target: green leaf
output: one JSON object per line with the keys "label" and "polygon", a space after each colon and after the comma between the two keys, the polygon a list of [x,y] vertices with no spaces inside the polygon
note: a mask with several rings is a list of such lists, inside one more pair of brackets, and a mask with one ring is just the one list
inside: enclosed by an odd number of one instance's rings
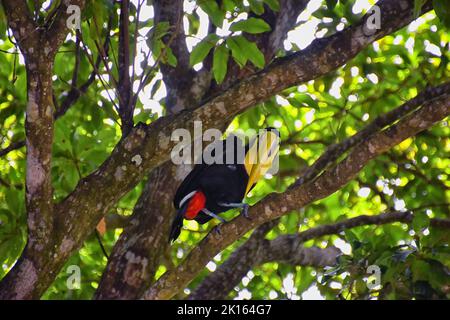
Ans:
{"label": "green leaf", "polygon": [[271,28],[264,20],[257,18],[249,18],[249,19],[236,22],[235,22],[230,26],[230,30],[234,32],[239,31],[248,32],[246,33],[256,34],[266,32],[271,30]]}
{"label": "green leaf", "polygon": [[248,57],[251,62],[257,67],[261,69],[264,68],[265,64],[265,58],[263,54],[259,49],[255,43],[251,43],[249,47],[249,53],[248,51],[249,56]]}
{"label": "green leaf", "polygon": [[412,263],[411,267],[413,279],[413,281],[423,280],[426,281],[430,278],[430,266],[427,262],[420,260],[414,260]]}
{"label": "green leaf", "polygon": [[16,216],[20,216],[24,211],[24,205],[23,207],[24,201],[23,202],[24,198],[23,192],[14,190],[15,189],[6,189],[5,192],[5,200],[7,205],[11,212],[13,212]]}
{"label": "green leaf", "polygon": [[222,27],[224,18],[224,14],[220,9],[216,1],[217,0],[201,0],[203,1],[199,1],[199,5],[202,10],[207,14],[213,23],[215,25],[220,28]]}
{"label": "green leaf", "polygon": [[345,238],[350,244],[354,250],[357,249],[361,246],[361,243],[357,235],[354,231],[350,230],[345,230]]}
{"label": "green leaf", "polygon": [[333,10],[335,7],[337,3],[337,0],[326,0],[326,4],[328,9],[331,10]]}
{"label": "green leaf", "polygon": [[225,11],[234,12],[236,5],[234,1],[232,0],[223,0],[222,5],[222,7]]}
{"label": "green leaf", "polygon": [[4,39],[6,37],[7,21],[4,11],[3,6],[0,5],[0,39]]}
{"label": "green leaf", "polygon": [[260,0],[248,0],[248,3],[249,1],[251,11],[252,11],[258,15],[262,15],[264,12],[264,6],[262,1]]}
{"label": "green leaf", "polygon": [[192,66],[203,61],[206,57],[210,51],[216,44],[219,38],[216,34],[211,34],[204,39],[195,46],[192,51],[190,57],[190,65]]}
{"label": "green leaf", "polygon": [[230,37],[226,39],[226,43],[229,48],[231,49],[232,57],[241,68],[247,63],[248,59],[245,53],[244,48],[239,47],[239,43],[236,38],[240,37],[242,36],[238,36],[236,37]]}
{"label": "green leaf", "polygon": [[445,27],[450,28],[450,1],[448,0],[433,0],[433,7],[435,11],[441,22]]}
{"label": "green leaf", "polygon": [[213,71],[214,77],[216,81],[218,84],[222,83],[224,79],[227,72],[227,67],[229,55],[229,49],[224,45],[226,44],[222,44],[219,46],[215,48],[213,59]]}
{"label": "green leaf", "polygon": [[420,16],[421,10],[423,6],[426,2],[426,0],[415,0],[414,3],[413,17],[416,18],[418,18]]}
{"label": "green leaf", "polygon": [[265,59],[263,54],[258,48],[256,44],[247,40],[245,37],[241,36],[240,37],[236,37],[236,40],[239,46],[243,51],[247,58],[249,60],[257,67],[262,69],[264,67],[265,63]]}
{"label": "green leaf", "polygon": [[175,55],[174,55],[172,50],[170,47],[166,47],[165,50],[166,51],[164,62],[168,64],[173,67],[176,67],[177,65],[177,59]]}
{"label": "green leaf", "polygon": [[318,103],[317,101],[312,98],[309,94],[303,93],[297,93],[299,94],[295,94],[293,98],[289,98],[288,100],[291,104],[293,106],[298,108],[302,108],[302,107],[318,109],[319,108]]}
{"label": "green leaf", "polygon": [[271,10],[275,11],[279,11],[280,9],[279,1],[277,0],[264,0],[264,4],[265,2]]}
{"label": "green leaf", "polygon": [[429,226],[430,222],[430,218],[428,216],[424,211],[419,211],[421,212],[415,212],[414,215],[412,222],[412,226],[415,232],[419,232],[425,229]]}
{"label": "green leaf", "polygon": [[153,30],[153,34],[152,38],[155,40],[158,40],[165,36],[169,31],[170,27],[170,26],[169,22],[165,21],[161,21],[163,22],[160,22],[155,26]]}

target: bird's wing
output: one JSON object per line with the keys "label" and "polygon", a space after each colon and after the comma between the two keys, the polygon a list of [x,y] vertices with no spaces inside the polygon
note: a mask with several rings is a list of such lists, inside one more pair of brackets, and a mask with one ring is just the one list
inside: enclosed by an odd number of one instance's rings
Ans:
{"label": "bird's wing", "polygon": [[176,209],[179,209],[179,204],[184,197],[191,192],[197,189],[198,185],[198,178],[208,165],[202,163],[200,164],[196,164],[192,170],[186,177],[182,182],[178,188],[174,197],[174,202],[173,202]]}

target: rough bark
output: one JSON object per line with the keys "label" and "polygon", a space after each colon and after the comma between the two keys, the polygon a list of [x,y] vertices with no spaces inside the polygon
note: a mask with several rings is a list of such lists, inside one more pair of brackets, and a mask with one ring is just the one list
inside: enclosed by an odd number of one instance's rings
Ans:
{"label": "rough bark", "polygon": [[[167,162],[150,173],[143,193],[138,201],[133,214],[134,226],[125,229],[114,248],[108,262],[107,268],[97,290],[95,298],[100,299],[135,299],[141,296],[143,290],[149,287],[153,280],[156,269],[161,262],[161,253],[167,253],[169,248],[167,238],[168,230],[174,211],[171,203],[176,188],[187,173],[190,167],[176,167],[171,162]],[[168,92],[166,99],[167,113],[172,114],[195,107],[203,96],[211,94],[211,90],[206,94],[211,78],[209,69],[205,68],[196,73],[189,67],[189,55],[186,47],[184,31],[181,18],[183,1],[158,1],[154,3],[155,13],[155,24],[166,20],[170,23],[172,32],[163,39],[165,43],[169,45],[176,57],[178,62],[176,68],[166,65],[160,65]],[[261,49],[265,52],[268,62],[272,59],[275,51],[273,42],[266,42],[269,35],[278,39],[277,45],[283,40],[288,29],[292,28],[298,15],[305,5],[294,6],[290,4],[282,8],[278,14],[271,21],[274,30],[267,35],[260,35],[251,39],[258,42]],[[227,78],[235,80],[243,76],[238,69],[228,71]],[[228,123],[223,123],[221,129],[225,129]],[[157,222],[160,228],[154,228]],[[133,259],[128,258],[132,253]],[[165,199],[163,203],[160,198]],[[135,271],[130,273],[130,269]]]}
{"label": "rough bark", "polygon": [[207,69],[197,73],[189,66],[189,54],[186,43],[186,37],[183,22],[183,0],[159,0],[154,2],[155,16],[155,23],[165,22],[169,22],[171,29],[170,33],[163,38],[164,43],[168,45],[177,59],[177,63],[176,67],[164,64],[161,65],[162,76],[167,89],[166,107],[169,114],[175,114],[183,110],[195,108],[205,93],[210,84],[211,78]]}
{"label": "rough bark", "polygon": [[276,219],[259,226],[245,243],[232,253],[230,257],[213,273],[206,277],[188,298],[192,300],[201,299],[223,299],[239,282],[248,272],[252,268],[262,261],[262,244],[265,240],[265,236],[280,220]]}
{"label": "rough bark", "polygon": [[[177,182],[173,179],[178,175],[171,171],[178,169],[169,162],[152,171],[148,178],[148,181],[136,205],[131,219],[114,247],[94,298],[99,299],[137,299],[154,280],[154,276],[161,260],[169,246],[168,238],[171,222],[170,217],[173,211],[172,202]],[[179,175],[180,180],[184,174]]]}
{"label": "rough bark", "polygon": [[119,99],[119,115],[121,119],[121,127],[123,135],[125,136],[129,133],[133,126],[133,115],[134,107],[131,103],[132,87],[130,75],[130,46],[129,23],[129,0],[122,0],[120,4],[120,15],[119,38],[118,68],[119,72],[118,88],[117,88]]}
{"label": "rough bark", "polygon": [[[25,60],[27,79],[27,102],[25,128],[26,134],[26,197],[25,201],[27,213],[28,235],[26,247],[17,265],[3,280],[0,285],[0,298],[10,298],[21,299],[37,297],[47,288],[45,281],[41,281],[43,277],[54,279],[56,271],[52,271],[50,275],[45,275],[40,272],[46,269],[52,259],[53,238],[54,230],[53,190],[51,184],[51,159],[53,136],[53,118],[54,111],[52,85],[53,65],[54,57],[59,47],[67,35],[66,24],[66,5],[62,4],[54,23],[50,29],[42,28],[37,25],[33,19],[25,1],[17,1],[3,0],[2,2],[8,19],[8,23],[23,55]],[[85,1],[72,1],[75,5],[83,6]]]}
{"label": "rough bark", "polygon": [[[167,236],[173,212],[172,201],[175,191],[175,187],[188,172],[182,172],[170,162],[167,162],[150,172],[144,189],[133,211],[132,222],[124,231],[114,247],[106,268],[95,295],[95,299],[137,299],[153,281],[158,266],[169,246]],[[205,74],[194,77],[196,73],[189,67],[189,55],[185,41],[185,36],[182,22],[183,12],[183,1],[156,1],[154,5],[155,11],[155,24],[166,21],[171,25],[171,33],[163,39],[164,43],[170,47],[177,59],[177,64],[175,68],[162,64],[161,69],[168,92],[166,99],[167,114],[174,114],[182,110],[192,108],[197,104],[209,85],[209,79],[205,78]]]}

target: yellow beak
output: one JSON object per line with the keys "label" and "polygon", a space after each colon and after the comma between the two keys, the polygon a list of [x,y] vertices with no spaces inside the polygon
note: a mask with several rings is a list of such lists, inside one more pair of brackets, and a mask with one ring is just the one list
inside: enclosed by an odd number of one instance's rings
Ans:
{"label": "yellow beak", "polygon": [[253,186],[255,184],[263,177],[272,166],[274,160],[279,150],[279,136],[275,133],[271,131],[265,130],[264,133],[260,134],[251,145],[245,156],[245,167],[249,178],[245,194],[247,194]]}

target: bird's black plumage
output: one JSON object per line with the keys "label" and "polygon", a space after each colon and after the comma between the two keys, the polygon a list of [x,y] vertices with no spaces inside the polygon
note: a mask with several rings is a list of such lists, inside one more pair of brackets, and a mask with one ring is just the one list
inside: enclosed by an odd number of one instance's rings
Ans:
{"label": "bird's black plumage", "polygon": [[[184,218],[196,220],[199,224],[203,224],[214,218],[225,221],[217,215],[233,208],[243,208],[242,212],[246,217],[248,205],[243,202],[244,197],[255,185],[257,180],[265,169],[260,171],[261,167],[252,164],[251,160],[246,158],[247,152],[249,157],[253,154],[249,150],[258,150],[259,144],[255,140],[244,147],[242,141],[234,135],[230,135],[227,139],[216,142],[215,148],[211,148],[211,155],[215,160],[222,159],[222,161],[207,162],[205,150],[202,156],[201,163],[195,165],[193,169],[186,177],[177,189],[174,199],[174,205],[178,212],[173,221],[169,240],[174,240],[179,236]],[[268,155],[276,153],[275,149],[271,151],[263,141],[260,146]],[[269,127],[266,131],[271,131],[279,136],[278,131]],[[273,145],[273,136],[269,146]]]}
{"label": "bird's black plumage", "polygon": [[[218,202],[238,203],[242,201],[245,195],[245,191],[248,180],[248,175],[242,160],[239,156],[239,152],[234,152],[232,162],[226,160],[226,140],[222,140],[223,163],[206,164],[204,160],[200,163],[195,165],[193,169],[186,177],[178,188],[174,198],[174,205],[176,209],[180,209],[179,205],[182,199],[192,191],[199,190],[205,194],[206,198],[206,208],[211,211],[217,214],[222,213],[230,209],[229,207],[220,206]],[[198,223],[203,224],[213,218],[201,212],[195,219]],[[235,136],[230,136],[229,139],[233,139],[234,151],[242,147],[242,142]],[[247,148],[244,148],[243,156]]]}

